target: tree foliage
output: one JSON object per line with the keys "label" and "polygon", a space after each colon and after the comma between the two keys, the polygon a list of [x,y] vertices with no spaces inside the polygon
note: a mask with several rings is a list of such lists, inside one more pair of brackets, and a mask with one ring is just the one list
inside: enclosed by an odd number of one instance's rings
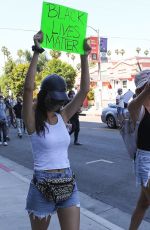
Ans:
{"label": "tree foliage", "polygon": [[90,88],[90,90],[87,95],[87,98],[89,101],[94,100],[94,92],[93,88]]}
{"label": "tree foliage", "polygon": [[23,87],[25,79],[25,75],[26,76],[29,65],[28,63],[24,64],[19,64],[14,68],[12,72],[11,85],[11,89],[16,96],[18,95],[22,96],[23,92]]}
{"label": "tree foliage", "polygon": [[[21,50],[21,49],[17,51],[18,56],[20,60],[20,63],[18,63],[18,60],[14,60],[11,58],[7,58],[10,57],[10,53],[6,47],[2,47],[3,52],[7,59],[5,60],[4,71],[3,75],[0,78],[0,87],[4,95],[7,96],[10,89],[14,96],[21,95],[22,95],[23,91],[23,87],[25,78],[32,56],[30,52],[31,51],[25,50],[26,51]],[[45,76],[55,73],[59,75],[64,77],[67,83],[68,90],[71,90],[73,87],[75,82],[76,72],[72,66],[56,58],[51,59],[49,62],[45,54],[40,54],[39,57],[37,66],[37,70],[35,84],[35,91],[38,91],[38,88],[41,83],[41,82]]]}
{"label": "tree foliage", "polygon": [[63,77],[66,81],[68,90],[71,90],[73,87],[75,82],[76,72],[73,67],[65,62],[60,61],[62,60],[57,59],[53,59],[49,61],[45,64],[45,66],[43,70],[43,71],[36,77],[41,80],[46,76],[54,73],[59,75]]}
{"label": "tree foliage", "polygon": [[13,70],[16,65],[14,61],[11,59],[9,59],[6,63],[5,61],[4,72],[4,73],[2,77],[0,77],[0,82],[1,90],[3,91],[4,95],[7,95],[9,90],[11,90],[12,73]]}

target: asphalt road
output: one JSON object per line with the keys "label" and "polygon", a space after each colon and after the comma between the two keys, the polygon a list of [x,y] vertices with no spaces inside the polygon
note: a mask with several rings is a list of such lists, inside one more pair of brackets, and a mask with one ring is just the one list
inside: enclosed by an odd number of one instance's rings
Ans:
{"label": "asphalt road", "polygon": [[[75,171],[79,189],[80,191],[85,193],[92,197],[128,213],[131,214],[135,206],[136,202],[139,192],[139,188],[136,188],[134,175],[133,170],[133,165],[129,158],[121,138],[119,134],[118,130],[112,130],[107,128],[105,124],[102,124],[98,122],[93,122],[93,117],[91,122],[81,122],[80,141],[83,145],[81,146],[73,146],[73,136],[69,150],[69,156],[73,170]],[[16,134],[16,130],[12,129],[10,133],[11,139],[7,147],[1,146],[0,149],[0,154],[28,168],[32,169],[33,167],[31,148],[28,137],[27,135],[24,135],[22,139],[19,139]],[[150,212],[148,212],[145,219],[150,222]]]}

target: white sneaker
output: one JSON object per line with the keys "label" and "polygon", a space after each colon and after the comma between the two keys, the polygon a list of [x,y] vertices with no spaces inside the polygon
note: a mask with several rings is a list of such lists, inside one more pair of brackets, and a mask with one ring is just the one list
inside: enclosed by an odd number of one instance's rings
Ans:
{"label": "white sneaker", "polygon": [[0,145],[2,145],[2,142],[0,140]]}
{"label": "white sneaker", "polygon": [[4,146],[8,146],[8,143],[6,142],[3,143]]}

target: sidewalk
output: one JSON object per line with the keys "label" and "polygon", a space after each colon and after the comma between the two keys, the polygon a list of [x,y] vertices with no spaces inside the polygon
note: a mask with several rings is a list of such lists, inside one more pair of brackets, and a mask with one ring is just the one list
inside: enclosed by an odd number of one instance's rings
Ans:
{"label": "sidewalk", "polygon": [[[31,229],[28,217],[26,211],[24,210],[26,197],[29,185],[31,174],[29,175],[23,176],[15,171],[10,167],[8,167],[14,163],[6,159],[0,156],[0,182],[1,180],[0,187],[0,230],[26,230]],[[81,207],[81,230],[123,230],[123,229],[98,216],[87,210]],[[52,218],[51,224],[49,228],[55,230],[60,230],[58,220],[55,214]],[[23,170],[25,174],[28,173],[28,169],[27,169],[20,165],[20,170]],[[15,164],[14,167],[18,167]],[[8,161],[8,165],[7,162]]]}

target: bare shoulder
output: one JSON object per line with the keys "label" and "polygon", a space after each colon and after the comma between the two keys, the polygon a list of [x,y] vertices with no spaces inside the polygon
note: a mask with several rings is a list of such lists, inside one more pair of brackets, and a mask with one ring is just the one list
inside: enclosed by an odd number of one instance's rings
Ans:
{"label": "bare shoulder", "polygon": [[61,116],[65,124],[67,124],[68,121],[67,118],[66,114],[64,109],[63,108],[60,112],[60,116]]}

